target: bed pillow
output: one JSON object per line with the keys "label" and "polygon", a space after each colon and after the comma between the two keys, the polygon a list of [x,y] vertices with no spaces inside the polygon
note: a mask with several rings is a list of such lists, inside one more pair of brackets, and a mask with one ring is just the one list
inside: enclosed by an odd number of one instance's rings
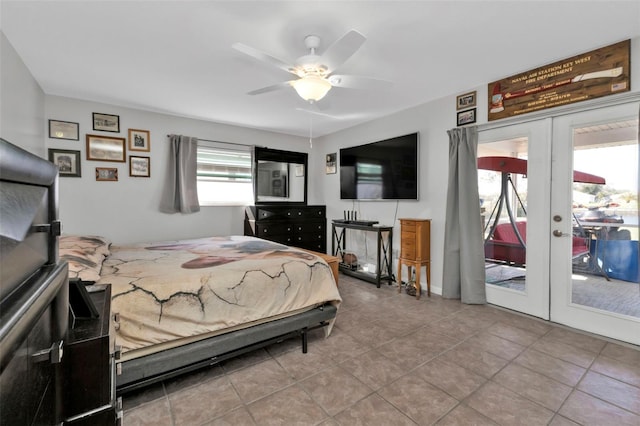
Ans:
{"label": "bed pillow", "polygon": [[98,236],[75,236],[67,235],[59,237],[59,252],[60,260],[66,260],[69,265],[69,275],[70,279],[79,279],[83,281],[90,281],[94,282],[99,280],[103,262],[110,253],[109,247],[111,243],[108,239]]}

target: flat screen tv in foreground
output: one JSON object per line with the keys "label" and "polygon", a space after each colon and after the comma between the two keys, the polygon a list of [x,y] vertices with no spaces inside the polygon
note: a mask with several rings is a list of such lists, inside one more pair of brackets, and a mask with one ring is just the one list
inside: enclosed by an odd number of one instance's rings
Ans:
{"label": "flat screen tv in foreground", "polygon": [[340,149],[340,189],[341,199],[364,200],[418,200],[418,147],[419,137],[418,132],[402,136],[357,146]]}

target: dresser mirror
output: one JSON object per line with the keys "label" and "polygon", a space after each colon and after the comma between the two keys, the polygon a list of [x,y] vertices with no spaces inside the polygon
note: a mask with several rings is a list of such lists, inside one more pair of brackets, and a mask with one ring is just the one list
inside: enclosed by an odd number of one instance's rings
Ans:
{"label": "dresser mirror", "polygon": [[307,204],[307,170],[308,154],[296,152],[271,149],[257,146],[254,151],[254,195],[256,204],[290,203],[295,204]]}

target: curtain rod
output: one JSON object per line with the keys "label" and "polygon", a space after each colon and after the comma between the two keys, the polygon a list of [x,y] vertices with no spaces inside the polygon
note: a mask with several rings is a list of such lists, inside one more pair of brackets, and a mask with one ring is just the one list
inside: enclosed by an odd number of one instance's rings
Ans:
{"label": "curtain rod", "polygon": [[[232,145],[242,146],[246,146],[250,147],[255,145],[228,142],[212,140],[207,139],[195,138],[199,141],[216,143]],[[167,135],[167,137],[170,137],[172,135]]]}

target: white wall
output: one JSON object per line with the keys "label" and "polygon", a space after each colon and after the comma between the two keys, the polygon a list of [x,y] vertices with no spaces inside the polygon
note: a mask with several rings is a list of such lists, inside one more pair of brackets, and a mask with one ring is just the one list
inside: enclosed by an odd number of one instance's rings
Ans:
{"label": "white wall", "polygon": [[[141,242],[215,235],[243,235],[244,207],[202,207],[200,212],[192,214],[167,214],[159,212],[159,205],[164,186],[164,176],[168,159],[168,134],[173,133],[220,141],[258,145],[307,153],[309,146],[308,141],[303,138],[210,122],[173,116],[55,96],[46,96],[46,118],[80,123],[80,141],[75,141],[46,138],[46,147],[81,151],[81,178],[60,177],[60,217],[63,224],[63,232],[71,234],[96,234],[105,236],[117,243]],[[151,152],[134,152],[139,156],[151,156],[151,178],[129,177],[128,151],[126,163],[86,161],[86,133],[127,138],[129,128],[149,130],[151,135]],[[120,115],[120,133],[92,131],[92,112]],[[95,177],[95,167],[117,167],[119,176],[118,182],[96,182]]]}
{"label": "white wall", "polygon": [[44,111],[45,97],[44,93],[4,34],[0,30],[0,137],[40,157],[45,157],[44,136]]}
{"label": "white wall", "polygon": [[[316,176],[320,178],[310,180],[310,194],[322,200],[327,206],[327,215],[329,219],[342,217],[344,210],[357,210],[359,219],[378,220],[381,224],[394,226],[394,252],[400,248],[399,217],[431,218],[431,254],[432,258],[431,281],[432,289],[437,293],[441,293],[443,261],[444,232],[448,171],[448,137],[446,131],[456,126],[456,96],[473,90],[477,91],[477,124],[487,123],[488,105],[487,101],[488,83],[482,86],[470,88],[462,92],[342,131],[315,140],[309,159],[311,176]],[[420,132],[419,186],[420,184],[419,201],[381,202],[353,202],[340,200],[339,189],[339,173],[326,175],[324,171],[325,158],[326,154],[339,152],[340,148],[362,144],[410,133],[416,131]],[[640,37],[632,39],[631,52],[631,88],[633,92],[640,92]],[[328,247],[331,247],[331,229],[328,233]],[[398,254],[394,253],[394,265]],[[423,277],[423,289],[426,282]]]}

